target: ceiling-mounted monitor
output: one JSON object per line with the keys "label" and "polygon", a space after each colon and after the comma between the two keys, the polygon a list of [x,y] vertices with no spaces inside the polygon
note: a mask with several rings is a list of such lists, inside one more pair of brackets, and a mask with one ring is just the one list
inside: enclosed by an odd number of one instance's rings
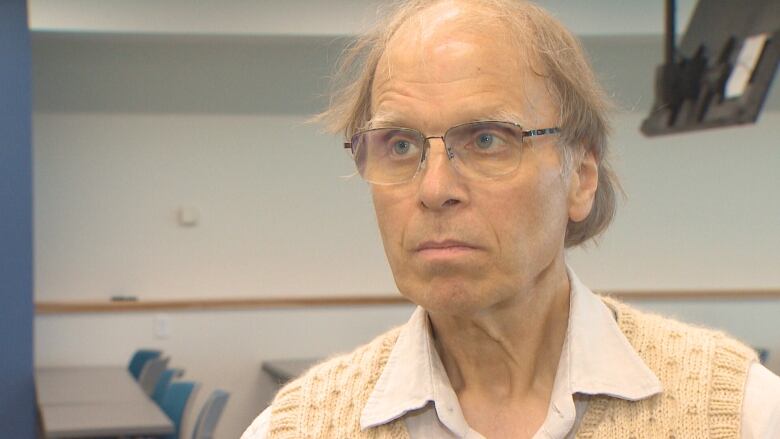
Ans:
{"label": "ceiling-mounted monitor", "polygon": [[679,45],[675,47],[674,17],[675,0],[666,0],[666,32],[665,61],[656,71],[656,96],[650,115],[642,122],[641,131],[650,136],[742,124],[755,122],[767,97],[780,60],[780,0],[700,0],[697,5]]}

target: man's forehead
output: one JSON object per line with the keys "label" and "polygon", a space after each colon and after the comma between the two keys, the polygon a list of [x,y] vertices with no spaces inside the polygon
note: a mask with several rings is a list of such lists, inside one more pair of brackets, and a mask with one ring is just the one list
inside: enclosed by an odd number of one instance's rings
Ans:
{"label": "man's forehead", "polygon": [[396,70],[396,80],[386,80],[373,88],[371,97],[370,118],[365,128],[389,126],[414,128],[422,131],[433,130],[432,134],[457,124],[477,121],[494,120],[515,122],[527,127],[541,123],[543,119],[557,118],[557,107],[544,79],[532,74],[522,74],[518,73],[486,79],[487,73],[474,80],[465,80],[442,86],[436,85],[430,87],[422,86],[418,83],[409,84],[397,78],[403,76]]}
{"label": "man's forehead", "polygon": [[[456,124],[484,120],[507,120],[530,126],[535,124],[536,107],[549,100],[546,84],[528,58],[524,45],[514,39],[508,23],[489,11],[475,9],[474,5],[455,1],[444,1],[417,13],[401,25],[389,40],[374,72],[371,93],[371,118],[366,127],[401,126],[420,129],[445,129],[448,123]],[[406,110],[411,102],[417,110],[424,111],[425,117],[420,120],[421,113],[411,114]],[[440,122],[435,127],[419,125],[434,120]],[[453,111],[452,105],[460,106]]]}
{"label": "man's forehead", "polygon": [[529,67],[496,62],[493,56],[456,57],[447,59],[446,54],[441,57],[416,63],[407,59],[393,64],[391,59],[385,64],[379,66],[371,92],[370,119],[367,127],[398,126],[421,129],[444,129],[448,126],[438,125],[434,128],[421,124],[432,121],[453,125],[468,122],[490,120],[512,121],[527,127],[536,124],[541,108],[546,115],[553,100],[544,79],[534,73]]}

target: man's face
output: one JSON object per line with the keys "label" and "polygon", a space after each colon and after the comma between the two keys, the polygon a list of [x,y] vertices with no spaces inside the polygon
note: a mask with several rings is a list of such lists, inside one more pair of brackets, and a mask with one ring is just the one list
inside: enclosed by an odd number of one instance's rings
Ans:
{"label": "man's face", "polygon": [[[402,294],[432,312],[473,313],[516,299],[520,291],[531,291],[550,267],[562,268],[564,235],[569,215],[569,179],[564,179],[553,135],[528,140],[520,167],[514,174],[491,180],[467,179],[459,175],[447,158],[441,139],[432,139],[425,166],[412,181],[397,185],[372,187],[373,200],[384,247],[397,285]],[[439,12],[437,6],[420,15],[421,22],[411,20],[396,33],[378,66],[372,90],[372,121],[419,130],[427,136],[438,136],[454,125],[512,114],[525,129],[556,127],[557,111],[543,81],[518,59],[522,51],[506,43],[500,26],[457,26],[458,10],[451,4]]]}

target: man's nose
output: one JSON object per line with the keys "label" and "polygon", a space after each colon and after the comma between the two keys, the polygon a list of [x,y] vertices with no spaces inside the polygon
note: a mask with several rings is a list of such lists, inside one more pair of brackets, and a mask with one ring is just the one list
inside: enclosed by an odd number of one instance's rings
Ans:
{"label": "man's nose", "polygon": [[463,203],[466,199],[466,193],[464,189],[462,180],[454,167],[455,163],[448,157],[448,153],[441,138],[429,138],[429,146],[420,178],[418,191],[421,204],[428,209],[436,210],[454,206]]}

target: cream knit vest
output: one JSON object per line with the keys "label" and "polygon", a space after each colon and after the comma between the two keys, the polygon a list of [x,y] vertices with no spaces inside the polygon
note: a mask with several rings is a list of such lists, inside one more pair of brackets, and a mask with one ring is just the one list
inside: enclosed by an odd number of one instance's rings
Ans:
{"label": "cream knit vest", "polygon": [[[694,327],[661,317],[642,313],[605,297],[604,302],[615,312],[619,327],[644,361],[659,378],[664,390],[658,395],[636,402],[601,395],[592,397],[576,436],[580,438],[670,438],[685,439],[708,438],[739,438],[741,407],[748,367],[756,356],[752,350],[718,332]],[[281,390],[273,402],[269,434],[271,439],[334,438],[409,438],[402,419],[360,432],[359,422],[361,413],[396,341],[400,328],[395,328],[347,355],[335,358],[316,366]]]}

